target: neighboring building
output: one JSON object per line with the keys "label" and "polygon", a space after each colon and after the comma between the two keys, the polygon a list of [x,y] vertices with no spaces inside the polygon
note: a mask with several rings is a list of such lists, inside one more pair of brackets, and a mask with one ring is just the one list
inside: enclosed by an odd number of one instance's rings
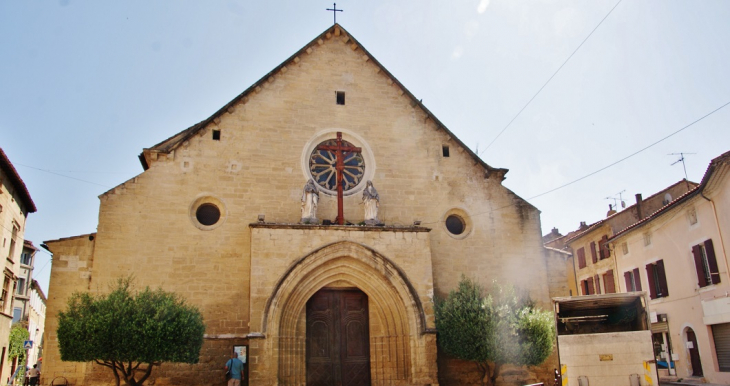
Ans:
{"label": "neighboring building", "polygon": [[653,314],[652,327],[655,343],[655,355],[660,361],[674,360],[678,377],[703,377],[712,383],[730,384],[730,303],[728,299],[730,288],[727,244],[730,240],[730,151],[713,160],[710,164],[699,186],[684,195],[674,197],[671,203],[646,215],[643,219],[620,231],[608,241],[616,253],[616,275],[620,292],[628,292],[642,290],[648,292],[651,298],[649,307]]}
{"label": "neighboring building", "polygon": [[38,249],[28,240],[24,240],[20,261],[19,269],[17,273],[17,278],[16,290],[14,294],[13,307],[12,315],[13,315],[12,324],[22,322],[24,327],[28,328],[27,320],[31,286],[33,269],[35,260],[35,255]]}
{"label": "neighboring building", "polygon": [[33,343],[33,347],[28,352],[28,362],[29,366],[36,364],[40,365],[39,360],[42,356],[43,342],[46,313],[46,297],[39,284],[36,280],[32,280],[29,292],[29,300],[27,310],[27,318],[29,337]]}
{"label": "neighboring building", "polygon": [[[615,212],[611,207],[606,218],[590,225],[583,223],[576,233],[564,240],[557,239],[573,252],[574,259],[574,266],[578,289],[580,295],[587,295],[617,292],[618,282],[616,263],[614,258],[615,253],[609,246],[608,241],[615,233],[633,224],[659,209],[696,186],[697,184],[686,180],[682,180],[643,200],[641,194],[636,194],[636,203],[620,212]],[[644,242],[652,242],[648,239]]]}
{"label": "neighboring building", "polygon": [[[199,365],[163,365],[152,373],[157,385],[221,384],[223,365],[234,345],[246,346],[250,385],[301,385],[320,375],[334,382],[380,385],[464,385],[480,383],[473,363],[453,360],[437,353],[433,297],[447,295],[465,274],[488,287],[494,279],[526,289],[537,304],[550,309],[550,293],[559,294],[565,290],[549,288],[548,271],[564,264],[562,251],[550,265],[541,241],[539,211],[502,185],[506,169],[491,168],[457,138],[340,25],[329,28],[209,118],[147,149],[139,156],[145,172],[101,195],[97,233],[45,242],[53,253],[42,385],[61,375],[74,385],[109,385],[113,374],[96,364],[61,362],[56,333],[57,317],[73,291],[104,292],[119,276],[134,275],[136,286],[158,286],[177,293],[202,310],[207,327]],[[555,354],[542,367],[505,371],[513,383],[551,382],[557,361]],[[338,143],[347,147],[343,210],[344,225],[330,225],[339,214],[334,170]],[[371,180],[379,193],[379,225],[366,225],[362,200],[367,180]],[[302,205],[303,188],[310,178],[318,183],[319,199],[316,218],[301,211],[317,205]],[[347,335],[335,326],[350,316]],[[344,343],[355,358],[336,355]]]}
{"label": "neighboring building", "polygon": [[36,208],[24,183],[10,161],[0,148],[0,225],[1,239],[0,254],[5,257],[3,268],[2,285],[0,295],[0,380],[6,380],[16,365],[8,362],[8,348],[9,336],[13,314],[13,297],[16,290],[18,275],[21,269],[21,256],[23,252],[25,227],[28,214],[35,212]]}

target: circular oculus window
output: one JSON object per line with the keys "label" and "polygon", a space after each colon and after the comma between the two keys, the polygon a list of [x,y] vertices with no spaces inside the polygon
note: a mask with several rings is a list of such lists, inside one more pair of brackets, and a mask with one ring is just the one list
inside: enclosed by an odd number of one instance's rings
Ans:
{"label": "circular oculus window", "polygon": [[[337,140],[333,139],[329,139],[318,144],[312,152],[309,158],[309,170],[312,177],[319,186],[330,191],[337,191],[337,155],[338,151],[342,153],[343,173],[343,191],[346,192],[355,188],[362,180],[366,169],[365,161],[361,152],[336,150],[337,146]],[[342,140],[340,148],[356,148],[349,141]]]}
{"label": "circular oculus window", "polygon": [[196,218],[202,225],[207,226],[211,226],[217,223],[220,219],[221,214],[219,208],[213,204],[209,203],[204,203],[197,208],[196,213]]}
{"label": "circular oculus window", "polygon": [[466,224],[462,218],[453,214],[448,216],[445,222],[446,227],[449,232],[455,235],[459,235],[463,234],[466,228]]}
{"label": "circular oculus window", "polygon": [[220,226],[225,222],[227,213],[225,204],[220,200],[211,196],[205,195],[194,200],[189,209],[189,216],[194,226],[201,230],[212,230]]}

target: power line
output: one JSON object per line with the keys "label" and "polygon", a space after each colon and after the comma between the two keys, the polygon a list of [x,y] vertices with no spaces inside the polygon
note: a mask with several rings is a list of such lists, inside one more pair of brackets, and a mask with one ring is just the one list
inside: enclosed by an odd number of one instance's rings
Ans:
{"label": "power line", "polygon": [[[641,149],[599,169],[574,180],[559,186],[526,199],[526,201],[532,200],[564,188],[592,176],[620,163],[654,146],[683,131],[699,122],[727,106],[730,105],[730,100],[722,105],[683,127],[648,145]],[[512,204],[504,206],[489,210],[490,211],[474,214],[473,217],[495,212],[513,206]],[[431,224],[435,224],[441,222],[441,220],[430,222],[423,222],[422,225]]]}
{"label": "power line", "polygon": [[[578,46],[539,89],[499,133],[480,153],[482,153],[488,149],[507,129],[521,114],[527,107],[540,93],[557,74],[582,46],[592,35],[622,1],[623,0],[619,0],[596,26]],[[477,155],[481,155],[478,152]]]}

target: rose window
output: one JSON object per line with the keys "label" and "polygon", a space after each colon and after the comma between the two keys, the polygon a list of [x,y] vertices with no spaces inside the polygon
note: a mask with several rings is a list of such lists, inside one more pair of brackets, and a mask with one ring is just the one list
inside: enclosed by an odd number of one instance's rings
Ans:
{"label": "rose window", "polygon": [[[337,146],[337,141],[333,139],[320,143],[313,151],[309,160],[309,169],[313,179],[318,185],[327,190],[332,191],[337,191],[337,172],[336,168],[337,160],[336,151],[319,149],[323,146]],[[353,152],[344,152],[343,157],[343,191],[347,191],[356,187],[363,178],[365,170],[365,163],[361,153]],[[344,140],[341,142],[343,147],[354,147],[353,145]]]}

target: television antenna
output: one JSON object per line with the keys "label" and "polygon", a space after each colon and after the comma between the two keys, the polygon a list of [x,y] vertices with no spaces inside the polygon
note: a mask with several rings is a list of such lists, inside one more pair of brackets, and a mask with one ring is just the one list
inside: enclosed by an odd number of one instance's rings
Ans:
{"label": "television antenna", "polygon": [[685,159],[685,155],[694,155],[698,153],[687,153],[681,152],[679,153],[671,153],[667,155],[679,155],[680,157],[677,161],[673,162],[670,166],[672,166],[680,162],[682,162],[683,167],[685,176],[685,181],[689,190],[689,186],[687,174],[686,169]]}
{"label": "television antenna", "polygon": [[622,197],[622,194],[626,192],[626,190],[623,190],[611,196],[605,197],[605,199],[614,201],[614,205],[613,207],[614,209],[618,208],[618,202],[622,203],[620,204],[622,209],[626,208],[626,204]]}

